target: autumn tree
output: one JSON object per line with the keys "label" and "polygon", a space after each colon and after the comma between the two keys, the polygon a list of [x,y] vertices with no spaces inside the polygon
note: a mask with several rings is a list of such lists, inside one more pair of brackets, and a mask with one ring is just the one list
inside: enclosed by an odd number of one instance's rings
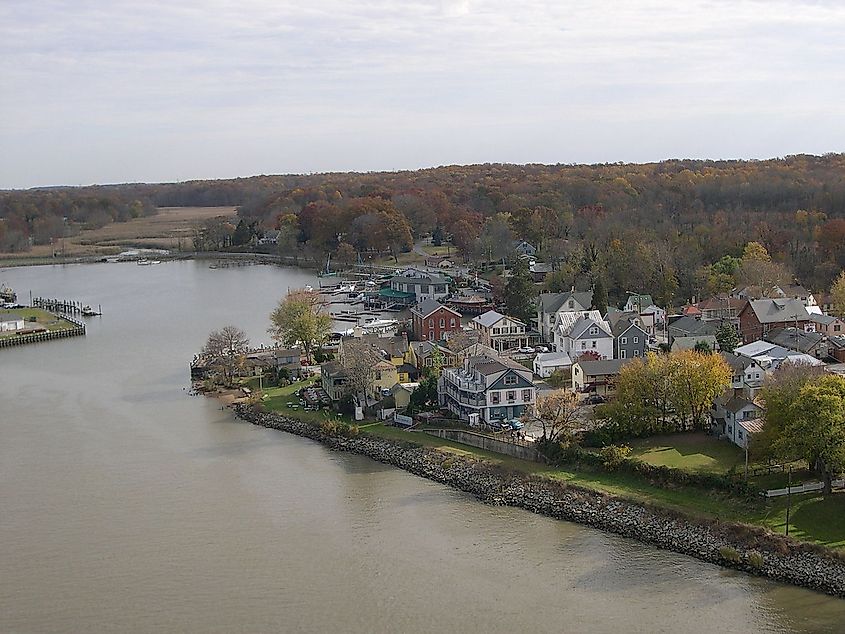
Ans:
{"label": "autumn tree", "polygon": [[727,363],[721,355],[705,354],[692,350],[676,352],[672,354],[672,362],[676,364],[671,376],[671,399],[677,414],[682,422],[688,421],[693,428],[705,426],[705,415],[710,408],[715,398],[722,394],[730,385],[732,373]]}
{"label": "autumn tree", "polygon": [[575,394],[565,389],[559,389],[539,397],[537,401],[536,418],[541,425],[542,441],[554,443],[569,443],[578,427],[577,410],[577,400]]}
{"label": "autumn tree", "polygon": [[249,347],[249,341],[244,331],[234,326],[229,325],[210,333],[202,350],[202,354],[210,359],[212,364],[221,372],[224,384],[230,385],[234,377],[235,371],[242,360]]}
{"label": "autumn tree", "polygon": [[310,366],[312,360],[312,351],[324,342],[329,333],[332,321],[331,316],[325,312],[325,305],[317,292],[303,289],[298,289],[289,292],[280,302],[270,316],[271,325],[268,329],[268,333],[278,344],[286,346],[301,345],[305,353],[306,361]]}
{"label": "autumn tree", "polygon": [[766,248],[758,242],[749,242],[745,247],[737,277],[739,281],[747,285],[759,287],[763,293],[768,294],[774,286],[781,286],[792,282],[792,276],[785,266],[772,260]]}

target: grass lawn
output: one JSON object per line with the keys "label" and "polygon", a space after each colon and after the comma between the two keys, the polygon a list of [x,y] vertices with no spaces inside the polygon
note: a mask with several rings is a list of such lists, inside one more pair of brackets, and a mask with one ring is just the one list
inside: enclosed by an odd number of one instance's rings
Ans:
{"label": "grass lawn", "polygon": [[[290,417],[314,423],[319,423],[329,418],[336,418],[349,423],[353,422],[350,417],[341,415],[329,410],[306,411],[301,408],[296,392],[300,389],[318,383],[318,378],[311,378],[296,382],[284,387],[264,388],[263,393],[267,397],[261,400],[262,404],[267,410],[277,412]],[[288,403],[296,404],[296,408],[289,407]],[[249,379],[253,383],[257,383],[257,379]]]}
{"label": "grass lawn", "polygon": [[[63,318],[38,308],[24,308],[20,309],[0,309],[0,316],[11,313],[22,316],[25,321],[25,327],[31,327],[36,324],[45,328],[50,331],[54,331],[74,328],[77,326]],[[5,336],[15,336],[16,331],[0,333],[0,337]],[[34,323],[30,320],[33,316],[36,320]]]}
{"label": "grass lawn", "polygon": [[631,456],[653,465],[677,468],[698,473],[711,473],[724,474],[732,469],[739,470],[743,468],[745,456],[744,451],[732,443],[701,433],[692,434],[674,434],[634,440],[628,443],[632,449]]}

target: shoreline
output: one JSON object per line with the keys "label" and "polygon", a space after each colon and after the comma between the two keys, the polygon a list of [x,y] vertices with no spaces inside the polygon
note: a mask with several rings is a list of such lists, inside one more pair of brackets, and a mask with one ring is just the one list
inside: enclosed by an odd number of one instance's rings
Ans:
{"label": "shoreline", "polygon": [[[308,438],[335,450],[355,453],[471,494],[485,503],[515,507],[552,518],[581,524],[626,537],[723,567],[820,592],[845,599],[845,557],[824,548],[775,535],[763,529],[746,525],[699,520],[668,509],[647,506],[596,491],[540,477],[521,474],[477,459],[454,455],[416,445],[410,437],[407,443],[369,436],[365,432],[353,437],[328,435],[316,425],[270,412],[263,412],[241,405],[234,405],[233,410],[237,418],[251,424]],[[744,539],[731,538],[740,534]]]}

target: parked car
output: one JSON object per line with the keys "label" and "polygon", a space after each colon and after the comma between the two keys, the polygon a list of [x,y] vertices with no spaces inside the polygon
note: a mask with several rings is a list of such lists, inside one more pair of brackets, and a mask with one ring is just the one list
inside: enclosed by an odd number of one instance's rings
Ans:
{"label": "parked car", "polygon": [[530,347],[521,347],[516,350],[516,352],[523,354],[530,354],[534,352],[534,349]]}
{"label": "parked car", "polygon": [[534,352],[543,353],[547,353],[549,352],[549,348],[545,345],[541,345],[534,348]]}
{"label": "parked car", "polygon": [[596,394],[592,394],[586,398],[586,403],[592,405],[604,403],[606,402],[606,398],[604,396]]}

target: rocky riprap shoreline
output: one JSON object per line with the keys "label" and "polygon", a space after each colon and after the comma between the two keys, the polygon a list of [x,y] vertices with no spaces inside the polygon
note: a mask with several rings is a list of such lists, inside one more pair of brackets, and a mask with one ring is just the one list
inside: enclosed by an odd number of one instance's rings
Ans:
{"label": "rocky riprap shoreline", "polygon": [[514,472],[483,461],[415,446],[411,437],[406,443],[361,434],[353,437],[328,435],[318,426],[274,413],[263,413],[241,405],[234,408],[238,417],[256,425],[283,431],[315,440],[335,450],[353,452],[472,494],[487,503],[517,507],[550,517],[579,523],[631,538],[708,562],[845,598],[845,559],[821,548],[792,541],[755,527],[719,522],[705,523],[664,509],[647,507],[596,491]]}

